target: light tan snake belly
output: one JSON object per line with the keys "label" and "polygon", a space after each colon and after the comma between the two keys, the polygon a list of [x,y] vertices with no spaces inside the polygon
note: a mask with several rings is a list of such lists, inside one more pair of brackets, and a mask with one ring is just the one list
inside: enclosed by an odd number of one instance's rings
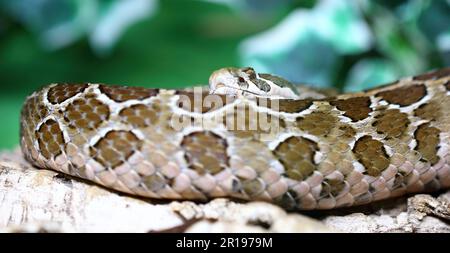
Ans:
{"label": "light tan snake belly", "polygon": [[273,99],[269,100],[231,97],[220,95],[196,94],[184,91],[111,86],[96,84],[53,84],[34,93],[27,98],[21,114],[21,147],[26,158],[38,167],[51,169],[86,179],[119,191],[150,198],[203,200],[219,197],[232,197],[247,200],[259,200],[273,202],[289,209],[328,209],[362,204],[414,192],[434,190],[450,186],[450,67],[438,71],[400,80],[390,85],[366,92],[340,95],[334,98],[314,100]]}

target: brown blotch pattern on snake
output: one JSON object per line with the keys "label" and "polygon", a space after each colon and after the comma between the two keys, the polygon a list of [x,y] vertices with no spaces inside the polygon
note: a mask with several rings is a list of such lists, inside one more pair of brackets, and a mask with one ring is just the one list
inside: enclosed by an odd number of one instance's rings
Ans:
{"label": "brown blotch pattern on snake", "polygon": [[414,134],[417,142],[416,150],[422,155],[422,159],[429,162],[433,165],[439,161],[439,156],[437,155],[437,151],[439,146],[440,138],[439,139],[440,130],[434,127],[431,127],[429,123],[424,123],[418,127]]}
{"label": "brown blotch pattern on snake", "polygon": [[437,103],[435,101],[431,101],[431,102],[420,105],[417,109],[414,110],[414,115],[423,119],[424,119],[432,121],[439,119],[443,114],[441,110],[441,106]]}
{"label": "brown blotch pattern on snake", "polygon": [[26,101],[22,111],[22,116],[27,119],[26,121],[35,125],[36,124],[41,120],[46,117],[49,113],[48,109],[43,105],[41,99],[40,101],[39,97],[35,96]]}
{"label": "brown blotch pattern on snake", "polygon": [[34,135],[33,137],[35,127],[38,123],[41,118],[37,112],[37,109],[39,100],[37,95],[26,100],[21,112],[21,118],[24,119],[20,121],[20,132],[22,148],[24,150],[24,154],[27,154],[26,150],[30,150],[33,145],[33,141]]}
{"label": "brown blotch pattern on snake", "polygon": [[394,138],[398,138],[402,136],[406,131],[410,122],[407,114],[401,112],[397,109],[391,109],[384,111],[375,117],[375,121],[372,124],[376,129],[378,133],[386,135],[386,139]]}
{"label": "brown blotch pattern on snake", "polygon": [[[401,172],[399,172],[395,174],[394,179],[392,186],[392,190],[394,190],[400,188],[404,188],[406,186],[407,182],[407,176],[403,175],[405,174]],[[413,173],[410,173],[410,175],[413,175]]]}
{"label": "brown blotch pattern on snake", "polygon": [[35,133],[37,141],[38,141],[39,149],[42,155],[47,159],[54,158],[62,152],[64,145],[64,139],[63,134],[60,128],[58,123],[54,120],[50,119],[43,123]]}
{"label": "brown blotch pattern on snake", "polygon": [[251,197],[254,197],[259,195],[264,192],[266,186],[263,180],[259,178],[256,178],[252,180],[241,181],[242,183],[242,188],[246,194],[247,194]]}
{"label": "brown blotch pattern on snake", "polygon": [[175,95],[179,95],[179,98],[177,102],[178,107],[190,112],[205,113],[214,111],[221,108],[225,105],[234,101],[236,99],[233,97],[224,95],[214,94],[210,94],[207,92],[197,93],[186,91],[177,91]]}
{"label": "brown blotch pattern on snake", "polygon": [[185,152],[185,158],[190,168],[202,175],[206,173],[215,174],[225,169],[228,165],[227,147],[228,147],[227,141],[211,131],[204,131],[202,132],[195,132],[185,136],[181,144],[181,146]]}
{"label": "brown blotch pattern on snake", "polygon": [[414,85],[407,87],[403,87],[377,93],[376,96],[380,97],[389,103],[393,104],[397,104],[401,106],[407,106],[417,102],[421,99],[427,94],[425,85],[421,84]]}
{"label": "brown blotch pattern on snake", "polygon": [[167,185],[168,181],[164,176],[158,173],[154,173],[154,174],[147,176],[143,177],[142,181],[149,190],[153,192],[157,192],[159,190],[163,188]]}
{"label": "brown blotch pattern on snake", "polygon": [[151,125],[155,125],[158,122],[161,111],[161,106],[157,103],[153,103],[148,105],[140,104],[132,105],[123,109],[119,113],[120,118],[121,116],[121,121],[127,124],[131,124],[132,126],[140,128],[147,127]]}
{"label": "brown blotch pattern on snake", "polygon": [[159,89],[150,89],[142,87],[130,87],[114,86],[100,85],[99,88],[101,92],[105,94],[111,99],[117,102],[123,102],[129,100],[141,100],[149,98],[158,95],[159,91]]}
{"label": "brown blotch pattern on snake", "polygon": [[344,116],[348,117],[354,121],[354,122],[367,118],[372,110],[370,107],[371,102],[369,97],[354,97],[356,98],[342,99],[337,100],[333,101],[330,101],[330,104],[336,106],[336,108],[342,111],[344,111]]}
{"label": "brown blotch pattern on snake", "polygon": [[446,91],[450,91],[450,81],[447,81],[444,85],[444,87],[448,90]]}
{"label": "brown blotch pattern on snake", "polygon": [[331,130],[335,127],[337,121],[336,117],[328,113],[322,112],[314,112],[303,117],[296,118],[297,127],[302,130],[307,132],[313,135],[321,136],[325,136],[329,134]]}
{"label": "brown blotch pattern on snake", "polygon": [[345,188],[346,184],[344,181],[336,179],[324,179],[324,180],[322,183],[322,188],[321,192],[319,196],[324,197],[334,197],[338,196],[341,192]]}
{"label": "brown blotch pattern on snake", "polygon": [[345,138],[349,139],[354,138],[354,137],[356,134],[356,130],[351,126],[347,124],[341,124],[338,128],[339,132],[338,136],[341,138]]}
{"label": "brown blotch pattern on snake", "polygon": [[236,137],[251,137],[255,134],[264,133],[277,133],[280,129],[285,127],[286,125],[284,121],[278,117],[264,112],[259,112],[247,105],[240,106],[236,106],[228,113],[224,114],[223,119],[223,123],[229,131],[234,132]]}
{"label": "brown blotch pattern on snake", "polygon": [[358,139],[354,145],[353,152],[358,160],[366,169],[365,173],[371,176],[376,177],[380,175],[389,165],[390,161],[382,142],[374,139],[370,136],[366,135]]}
{"label": "brown blotch pattern on snake", "polygon": [[290,113],[296,113],[300,112],[309,108],[313,103],[311,100],[304,100],[282,99],[275,99],[257,98],[256,102],[258,106],[265,107],[271,109],[275,111]]}
{"label": "brown blotch pattern on snake", "polygon": [[141,149],[142,141],[138,139],[138,137],[131,132],[122,130],[111,130],[102,138],[95,144],[90,148],[90,154],[95,160],[101,164],[106,168],[113,169],[127,161],[130,156]]}
{"label": "brown blotch pattern on snake", "polygon": [[445,68],[434,71],[433,71],[423,74],[413,77],[414,80],[419,80],[423,81],[428,80],[434,80],[449,76],[450,76],[450,68]]}
{"label": "brown blotch pattern on snake", "polygon": [[93,130],[97,129],[100,125],[100,124],[108,119],[110,115],[110,111],[108,106],[99,100],[92,96],[88,96],[83,99],[78,99],[69,104],[66,109],[64,113],[64,119],[68,124],[69,128],[75,128]]}
{"label": "brown blotch pattern on snake", "polygon": [[298,200],[298,196],[296,192],[291,190],[289,190],[283,194],[282,195],[275,198],[273,200],[275,204],[280,206],[284,209],[289,210],[294,210],[299,206],[301,206],[301,200]]}
{"label": "brown blotch pattern on snake", "polygon": [[53,104],[58,104],[63,102],[79,93],[83,92],[88,86],[88,84],[72,84],[62,83],[64,84],[59,84],[49,89],[47,96],[49,102]]}
{"label": "brown blotch pattern on snake", "polygon": [[290,178],[300,181],[305,179],[312,174],[316,167],[314,160],[314,155],[318,150],[318,146],[315,142],[305,138],[301,137],[292,136],[287,139],[278,145],[274,150],[274,154],[284,167],[285,169],[285,174]]}

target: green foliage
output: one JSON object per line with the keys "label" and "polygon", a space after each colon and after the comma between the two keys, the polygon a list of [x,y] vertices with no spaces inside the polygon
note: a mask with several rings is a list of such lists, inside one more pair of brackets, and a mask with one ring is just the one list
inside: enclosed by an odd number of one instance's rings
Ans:
{"label": "green foliage", "polygon": [[299,8],[293,11],[277,25],[268,30],[244,40],[241,45],[242,65],[252,65],[265,71],[278,74],[296,82],[307,83],[322,87],[336,87],[346,91],[357,91],[392,81],[401,77],[415,74],[450,64],[450,25],[450,3],[446,1],[379,1],[357,0],[342,1],[336,0],[318,0],[315,6],[309,9]]}
{"label": "green foliage", "polygon": [[98,82],[171,88],[204,84],[213,70],[224,66],[250,65],[261,71],[271,72],[297,82],[310,83],[320,87],[333,86],[346,91],[360,90],[405,76],[450,64],[450,3],[444,0],[403,0],[391,1],[345,0],[127,0],[0,0],[0,104],[0,114],[4,119],[0,127],[0,148],[11,148],[18,145],[18,123],[21,104],[27,95],[43,85],[53,82]]}

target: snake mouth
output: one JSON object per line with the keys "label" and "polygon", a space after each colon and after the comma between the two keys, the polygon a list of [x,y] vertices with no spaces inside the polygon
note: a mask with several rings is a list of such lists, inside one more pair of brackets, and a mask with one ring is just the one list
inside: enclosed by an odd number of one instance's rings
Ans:
{"label": "snake mouth", "polygon": [[[264,95],[259,93],[238,87],[228,85],[221,83],[219,85],[218,83],[214,90],[211,90],[210,94],[223,94],[228,95],[237,96],[239,95],[239,91],[244,97],[248,92],[248,94],[256,96],[264,97]],[[220,89],[224,89],[224,92],[222,93],[216,91],[218,90],[222,90]]]}

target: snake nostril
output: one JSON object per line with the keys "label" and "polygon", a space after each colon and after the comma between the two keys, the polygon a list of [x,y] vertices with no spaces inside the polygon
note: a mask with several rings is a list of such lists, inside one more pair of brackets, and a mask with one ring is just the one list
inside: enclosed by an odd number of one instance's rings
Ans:
{"label": "snake nostril", "polygon": [[246,81],[245,80],[243,77],[239,77],[238,80],[241,84],[242,83]]}

